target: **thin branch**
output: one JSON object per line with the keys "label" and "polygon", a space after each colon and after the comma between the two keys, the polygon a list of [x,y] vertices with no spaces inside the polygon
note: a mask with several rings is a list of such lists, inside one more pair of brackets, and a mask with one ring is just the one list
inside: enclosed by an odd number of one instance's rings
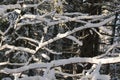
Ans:
{"label": "thin branch", "polygon": [[50,1],[48,0],[43,0],[37,4],[23,4],[23,6],[21,7],[26,8],[37,7],[45,2]]}
{"label": "thin branch", "polygon": [[4,34],[0,29],[0,34],[3,35]]}
{"label": "thin branch", "polygon": [[28,48],[22,47],[18,47],[11,45],[6,44],[2,46],[1,45],[0,50],[2,50],[6,48],[14,50],[18,50],[27,52],[32,54],[36,53],[34,52],[36,51]]}
{"label": "thin branch", "polygon": [[71,31],[68,31],[62,34],[59,33],[59,35],[52,39],[49,39],[49,40],[42,43],[41,43],[39,47],[37,47],[37,49],[38,51],[40,47],[41,48],[57,40],[61,39],[70,35],[78,31],[83,30],[89,28],[100,27],[105,24],[114,19],[116,17],[114,16],[113,16],[109,18],[104,20],[104,21],[97,23],[91,24],[93,23],[89,23],[84,26],[78,27],[79,28],[75,28]]}
{"label": "thin branch", "polygon": [[97,33],[102,39],[103,37],[103,35],[96,30],[97,29],[92,28],[91,29]]}
{"label": "thin branch", "polygon": [[75,12],[71,13],[73,12],[69,13],[65,12],[67,13],[63,13],[63,15],[71,16],[72,15],[77,15],[88,16],[88,14],[84,14],[79,12]]}
{"label": "thin branch", "polygon": [[82,46],[83,44],[83,43],[73,36],[70,36],[70,35],[65,38],[67,38],[74,41],[75,42],[79,45]]}
{"label": "thin branch", "polygon": [[118,46],[119,44],[116,43],[111,46],[110,47],[105,53],[95,57],[96,58],[101,58],[107,56],[105,55],[109,55],[108,54],[113,48]]}
{"label": "thin branch", "polygon": [[96,18],[102,18],[107,16],[100,15],[88,16],[81,16],[73,17],[73,18],[65,16],[59,16],[61,15],[57,16],[59,15],[53,17],[61,18],[61,19],[57,21],[52,21],[47,23],[49,24],[46,25],[50,26],[62,23],[67,23],[65,22],[73,21],[77,22],[86,23],[86,21],[81,20],[83,19],[89,19],[87,20],[92,19],[96,19],[94,18],[98,19]]}
{"label": "thin branch", "polygon": [[25,37],[19,37],[15,40],[17,40],[21,39],[26,40],[39,44],[39,41],[31,38]]}
{"label": "thin branch", "polygon": [[29,24],[32,24],[30,25],[40,23],[43,21],[33,21],[31,22],[25,22],[17,23],[16,27],[17,26],[21,26]]}
{"label": "thin branch", "polygon": [[8,33],[10,29],[14,27],[13,22],[10,22],[10,24],[8,28],[4,31],[3,35],[7,34]]}
{"label": "thin branch", "polygon": [[25,65],[25,63],[11,63],[8,61],[6,62],[0,62],[0,66],[8,65],[12,65],[21,66]]}
{"label": "thin branch", "polygon": [[47,23],[48,20],[44,18],[43,14],[42,16],[30,14],[26,14],[22,16],[21,16],[20,20],[23,19],[27,18],[32,19],[36,19],[42,21],[46,21]]}
{"label": "thin branch", "polygon": [[61,52],[56,52],[52,50],[50,50],[50,49],[46,47],[42,48],[49,52],[53,54],[58,54],[56,55],[61,54],[63,53]]}

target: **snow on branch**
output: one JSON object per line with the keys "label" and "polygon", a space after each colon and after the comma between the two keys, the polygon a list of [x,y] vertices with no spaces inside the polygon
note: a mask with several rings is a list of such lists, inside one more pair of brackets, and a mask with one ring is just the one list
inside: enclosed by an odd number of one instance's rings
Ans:
{"label": "snow on branch", "polygon": [[21,26],[29,24],[33,25],[32,24],[42,23],[41,22],[43,21],[31,21],[33,22],[28,21],[30,22],[26,21],[25,22],[17,23],[17,26]]}
{"label": "snow on branch", "polygon": [[38,4],[23,4],[23,6],[21,7],[26,8],[37,7],[45,2],[48,2],[50,0],[42,0],[40,3],[40,0]]}
{"label": "snow on branch", "polygon": [[14,9],[19,8],[20,10],[21,6],[20,4],[16,4],[12,5],[10,4],[8,5],[0,5],[0,15],[3,15],[7,9]]}
{"label": "snow on branch", "polygon": [[65,33],[60,34],[60,33],[55,37],[53,39],[49,39],[49,40],[42,43],[41,44],[39,47],[36,48],[41,48],[55,41],[68,36],[78,31],[83,30],[89,28],[100,27],[111,21],[116,17],[114,16],[111,17],[102,21],[98,23],[87,23],[86,25],[78,27],[79,28],[74,28],[73,30],[65,32]]}
{"label": "snow on branch", "polygon": [[41,21],[46,20],[41,16],[30,14],[27,14],[23,15],[20,19],[30,18],[31,19],[36,19],[41,20],[43,20]]}
{"label": "snow on branch", "polygon": [[[77,43],[79,45],[75,45],[75,50],[72,50],[73,53],[79,53],[81,48],[76,48],[76,47],[84,45],[83,44],[81,40],[83,39],[79,39],[76,37],[79,33],[76,35],[71,35],[79,31],[90,28],[100,36],[103,37],[101,33],[95,29],[93,28],[99,28],[99,30],[103,31],[110,35],[112,34],[112,31],[108,31],[107,27],[106,29],[106,24],[114,20],[115,18],[114,14],[115,15],[117,11],[111,13],[107,15],[91,15],[84,13],[76,12],[72,12],[68,13],[69,10],[65,9],[62,13],[59,13],[56,9],[62,6],[63,9],[67,7],[67,5],[72,7],[72,5],[68,5],[69,3],[64,6],[63,7],[64,0],[32,0],[28,3],[29,0],[21,3],[18,0],[17,4],[0,5],[0,19],[2,19],[6,21],[5,25],[0,24],[3,28],[1,28],[0,33],[1,37],[0,50],[2,53],[4,52],[3,56],[6,56],[15,51],[17,51],[14,56],[10,57],[6,57],[10,59],[10,61],[6,61],[0,62],[0,66],[5,66],[4,68],[0,69],[0,73],[6,73],[11,75],[12,74],[15,78],[14,74],[20,73],[19,77],[17,77],[17,80],[54,80],[52,79],[57,80],[55,78],[56,74],[62,75],[64,79],[67,75],[67,77],[77,77],[82,78],[79,80],[89,80],[87,79],[95,80],[99,79],[106,80],[110,80],[110,76],[108,75],[101,75],[99,71],[102,65],[105,64],[117,63],[120,62],[120,57],[119,55],[112,57],[105,57],[113,48],[118,47],[118,44],[114,44],[108,48],[105,53],[92,58],[88,57],[73,57],[68,59],[67,60],[65,55],[64,59],[61,59],[62,52],[61,50],[58,50],[59,45],[55,45],[50,43],[52,43],[63,38],[66,38],[71,40]],[[61,66],[63,66],[69,64],[78,64],[83,67],[86,67],[87,62],[93,64],[93,67],[83,74],[78,74],[75,70],[74,68],[79,66],[73,66],[73,74],[70,74],[62,72],[62,70]],[[23,72],[31,69],[37,69],[36,73],[34,74],[39,75],[39,70],[42,72],[43,76],[29,76],[29,75]],[[16,60],[20,55],[20,61],[23,63],[12,63],[10,62],[13,57]],[[67,51],[71,53],[72,52],[67,49],[63,49],[63,53],[67,53]],[[18,41],[19,39],[18,44],[22,44],[22,46],[15,46],[16,42],[17,39]],[[6,65],[11,65],[13,69],[7,68]],[[31,45],[35,47],[35,51],[34,49],[30,49]],[[49,57],[49,53],[51,53],[55,55],[55,56],[51,57],[51,54]],[[56,31],[54,31],[56,27],[61,27]],[[71,23],[75,23],[75,25],[70,25]],[[25,33],[21,33],[23,32],[20,30],[24,30]],[[60,54],[60,60],[56,55],[59,56]],[[79,54],[75,54],[75,56],[79,56]],[[20,41],[25,39],[25,42]],[[23,75],[26,74],[23,78],[21,75]],[[37,40],[38,39],[40,39],[41,37],[41,41]],[[25,58],[24,62],[21,61]],[[36,63],[32,63],[33,60]],[[30,47],[25,47],[26,45]],[[4,26],[8,26],[6,27],[4,28]],[[12,45],[10,45],[11,43],[12,41]],[[57,52],[57,51],[61,51],[61,52]],[[50,62],[48,61],[53,60]],[[63,12],[65,11],[66,13]],[[28,37],[23,37],[26,36]],[[26,54],[29,53],[31,54]],[[57,58],[58,60],[55,59]]]}
{"label": "snow on branch", "polygon": [[82,16],[72,17],[74,18],[71,17],[59,15],[58,14],[53,16],[56,18],[54,19],[59,21],[55,21],[48,22],[48,24],[46,25],[50,26],[62,23],[64,23],[72,21],[83,23],[86,23],[86,21],[81,21],[84,19],[89,19],[87,20],[92,19],[101,19],[107,16],[99,15],[88,16],[84,15],[86,16]]}
{"label": "snow on branch", "polygon": [[8,61],[6,62],[0,62],[0,66],[3,65],[5,65],[9,63]]}
{"label": "snow on branch", "polygon": [[26,63],[11,63],[8,61],[4,62],[0,62],[0,66],[9,65],[14,65],[18,66],[22,66]]}
{"label": "snow on branch", "polygon": [[65,12],[67,13],[63,13],[63,15],[68,15],[66,16],[73,15],[77,15],[88,16],[88,14],[84,14],[79,12],[75,12],[71,13],[73,12],[69,13]]}
{"label": "snow on branch", "polygon": [[32,76],[30,77],[26,77],[18,79],[19,80],[50,80],[41,76]]}
{"label": "snow on branch", "polygon": [[26,40],[39,44],[39,41],[31,38],[25,37],[19,37],[15,40],[17,40],[21,39]]}
{"label": "snow on branch", "polygon": [[102,65],[100,61],[98,64],[93,64],[93,67],[92,65],[91,69],[88,70],[87,73],[84,73],[86,74],[81,77],[81,80],[88,80],[86,79],[95,80],[99,80],[97,79],[102,80],[110,80],[110,75],[106,75],[100,74],[100,69]]}
{"label": "snow on branch", "polygon": [[41,68],[48,68],[48,67],[52,68],[64,65],[68,64],[81,63],[86,63],[99,64],[99,63],[103,64],[107,64],[116,63],[120,62],[120,57],[105,58],[98,59],[94,58],[87,58],[75,57],[73,58],[65,59],[52,61],[49,63],[34,63],[18,68],[14,69],[10,69],[6,68],[0,71],[1,72],[6,73],[10,73],[8,74],[13,73],[17,73],[25,71],[30,69]]}
{"label": "snow on branch", "polygon": [[2,45],[0,48],[0,50],[2,50],[6,48],[14,50],[18,50],[27,52],[32,54],[36,53],[34,52],[36,51],[28,48],[22,47],[17,47],[12,45],[4,44],[6,45]]}
{"label": "snow on branch", "polygon": [[105,55],[109,55],[109,52],[116,47],[120,45],[120,44],[116,43],[115,43],[109,47],[105,53],[95,57],[97,58],[101,58],[107,56]]}
{"label": "snow on branch", "polygon": [[58,55],[59,54],[63,54],[61,52],[57,52],[49,49],[49,48],[46,47],[42,48],[49,52],[53,54],[57,54]]}
{"label": "snow on branch", "polygon": [[0,34],[3,35],[4,34],[0,29]]}
{"label": "snow on branch", "polygon": [[0,5],[0,15],[3,15],[7,9],[19,9],[24,8],[37,7],[45,2],[50,1],[48,0],[42,0],[44,1],[37,3],[39,4],[23,4],[23,6],[19,5],[21,4],[17,4],[11,5],[13,4],[5,5]]}
{"label": "snow on branch", "polygon": [[[50,21],[47,19],[43,17],[50,15],[48,16],[50,16],[54,14],[53,12],[45,14],[44,14],[40,16],[40,15],[26,14],[20,17],[22,18],[19,19],[23,19],[27,18],[32,19],[37,19],[41,21],[45,21],[46,22],[48,26],[57,25],[55,24],[65,23],[71,21],[73,21],[82,23],[86,23],[88,22],[81,20],[84,19],[95,19],[96,17],[96,19],[105,17],[107,16],[99,15],[90,16],[84,15],[75,17],[71,18],[72,17],[65,16],[58,14],[60,15],[56,14],[54,15],[53,20],[54,21]],[[35,24],[36,22],[33,23],[27,22],[23,23],[19,23],[17,24],[18,26],[28,24]],[[55,17],[55,21],[54,19]],[[56,20],[57,20],[57,21],[56,22]],[[38,20],[38,22],[39,22],[39,21]]]}
{"label": "snow on branch", "polygon": [[[21,39],[26,40],[39,44],[39,41],[31,38],[25,37],[19,37],[15,40],[17,40]],[[53,54],[63,54],[60,52],[56,52],[47,48],[47,47],[42,48],[49,52]]]}
{"label": "snow on branch", "polygon": [[108,29],[104,26],[103,26],[99,28],[101,31],[105,32],[110,35],[111,33],[112,35],[112,31]]}
{"label": "snow on branch", "polygon": [[96,67],[92,73],[90,75],[92,76],[92,80],[99,80],[97,79],[104,80],[110,80],[110,76],[108,75],[101,75],[100,72],[101,64],[102,66],[101,61],[100,64],[99,62],[97,66],[96,64]]}
{"label": "snow on branch", "polygon": [[67,36],[66,38],[70,39],[77,43],[78,43],[81,47],[83,43],[73,36]]}

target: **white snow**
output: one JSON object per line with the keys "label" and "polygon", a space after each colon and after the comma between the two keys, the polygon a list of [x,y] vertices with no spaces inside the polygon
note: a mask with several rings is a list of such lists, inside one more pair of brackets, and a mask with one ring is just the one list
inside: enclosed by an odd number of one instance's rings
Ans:
{"label": "white snow", "polygon": [[13,80],[9,77],[4,77],[6,78],[2,78],[2,80]]}
{"label": "white snow", "polygon": [[43,53],[40,55],[47,60],[50,60],[50,58],[47,54]]}
{"label": "white snow", "polygon": [[76,38],[73,36],[67,36],[66,38],[70,39],[77,43],[81,46],[83,45],[82,41],[80,41]]}

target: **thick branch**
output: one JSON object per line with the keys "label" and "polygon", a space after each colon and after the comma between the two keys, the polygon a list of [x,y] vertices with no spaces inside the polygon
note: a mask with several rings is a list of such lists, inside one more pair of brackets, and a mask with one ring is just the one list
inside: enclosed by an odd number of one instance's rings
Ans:
{"label": "thick branch", "polygon": [[18,79],[19,80],[48,80],[48,79],[41,76],[32,76],[30,77],[26,77]]}
{"label": "thick branch", "polygon": [[99,64],[97,63],[106,64],[116,63],[120,62],[120,57],[107,58],[103,59],[89,58],[85,58],[76,57],[72,58],[59,60],[56,60],[49,63],[34,63],[29,65],[14,69],[10,69],[6,68],[2,70],[1,71],[1,72],[8,73],[17,73],[25,71],[30,69],[41,68],[46,68],[50,66],[51,66],[51,68],[59,66],[68,64],[81,63],[86,63]]}

